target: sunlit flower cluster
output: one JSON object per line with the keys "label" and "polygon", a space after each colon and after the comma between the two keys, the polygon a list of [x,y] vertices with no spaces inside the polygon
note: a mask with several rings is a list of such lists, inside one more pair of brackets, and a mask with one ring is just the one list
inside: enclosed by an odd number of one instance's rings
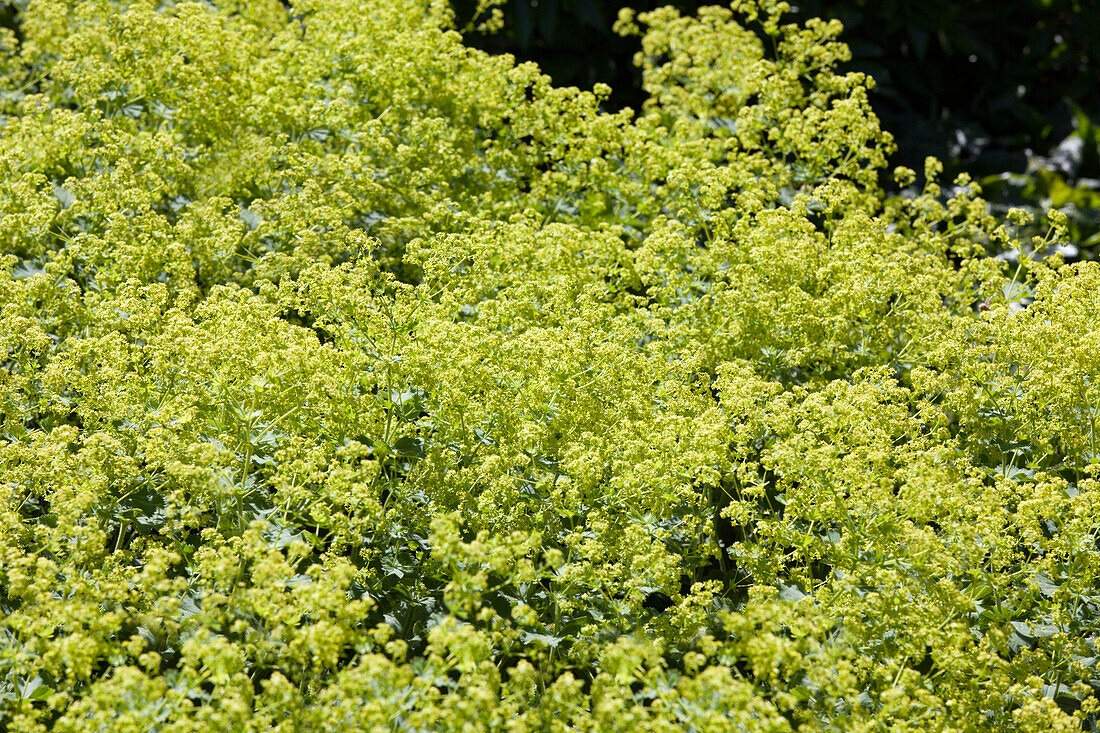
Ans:
{"label": "sunlit flower cluster", "polygon": [[[555,88],[536,66],[466,48],[447,6],[433,0],[233,0],[33,0],[22,14],[21,37],[0,37],[0,727],[9,731],[412,730],[517,731],[1072,730],[1096,724],[1100,603],[1100,267],[1043,257],[1065,234],[1057,219],[1045,240],[1019,241],[1020,216],[996,222],[968,177],[941,188],[936,160],[907,198],[880,189],[892,143],[868,105],[869,78],[841,70],[849,57],[838,22],[787,23],[785,2],[743,0],[687,18],[672,10],[619,14],[618,31],[637,36],[648,101],[641,110],[602,111],[609,89]],[[1013,269],[990,255],[1013,246],[1025,254]]]}

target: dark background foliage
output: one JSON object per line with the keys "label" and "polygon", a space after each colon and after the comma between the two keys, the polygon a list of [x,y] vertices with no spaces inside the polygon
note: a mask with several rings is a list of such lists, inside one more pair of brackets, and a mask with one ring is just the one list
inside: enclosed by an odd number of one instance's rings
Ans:
{"label": "dark background foliage", "polygon": [[[1024,206],[1040,211],[1053,206],[1068,210],[1075,240],[1084,247],[1086,257],[1100,242],[1100,135],[1092,121],[1100,122],[1100,2],[1086,0],[800,0],[792,13],[792,21],[820,17],[840,19],[852,54],[851,69],[866,72],[877,81],[872,100],[885,128],[894,134],[899,148],[893,163],[921,170],[923,158],[933,154],[945,162],[947,178],[964,169],[980,180],[995,207]],[[637,49],[636,39],[621,39],[610,30],[621,4],[643,11],[670,4],[688,13],[712,0],[506,0],[504,31],[493,35],[468,35],[472,45],[536,62],[559,84],[589,88],[599,80],[613,86],[610,106],[639,108],[644,98],[632,57]],[[454,0],[460,24],[474,12],[475,0]]]}
{"label": "dark background foliage", "polygon": [[[801,0],[792,19],[820,17],[841,19],[853,57],[851,68],[869,73],[877,80],[875,105],[885,124],[899,139],[899,162],[917,166],[926,154],[966,162],[969,170],[978,174],[1025,169],[1027,150],[1039,154],[1050,150],[1073,131],[1076,106],[1092,119],[1100,116],[1100,7],[1090,0],[869,0]],[[619,106],[639,106],[643,98],[638,76],[631,62],[637,41],[617,38],[610,29],[620,5],[616,0],[509,0],[505,6],[505,31],[491,36],[470,36],[471,43],[487,50],[510,52],[523,59],[536,61],[558,84],[588,87],[601,80],[615,89],[611,102]],[[711,2],[692,0],[640,0],[625,3],[640,11],[671,4],[687,12]],[[455,0],[460,20],[473,12],[473,0]],[[1094,158],[1086,174],[1099,175]]]}

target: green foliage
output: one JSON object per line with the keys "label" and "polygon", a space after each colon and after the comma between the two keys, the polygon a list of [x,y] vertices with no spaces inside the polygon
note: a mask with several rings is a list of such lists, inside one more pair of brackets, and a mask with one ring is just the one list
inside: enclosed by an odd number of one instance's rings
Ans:
{"label": "green foliage", "polygon": [[[619,15],[619,31],[639,36],[648,102],[638,115],[600,113],[608,89],[555,88],[536,67],[464,47],[447,6],[417,2],[194,3],[36,0],[21,18],[22,43],[5,56],[0,102],[0,478],[0,720],[7,730],[909,730],[1075,730],[1095,725],[1100,571],[1097,541],[1100,267],[1037,256],[1067,238],[1064,216],[1042,240],[1027,240],[1023,211],[998,222],[966,176],[944,191],[933,159],[919,196],[887,198],[876,185],[893,145],[869,107],[866,76],[836,70],[849,57],[836,22],[784,23],[785,4],[741,2],[686,18],[671,10]],[[1018,268],[986,253],[1016,249]]]}
{"label": "green foliage", "polygon": [[[1028,157],[1048,154],[1071,129],[1074,104],[1094,115],[1100,114],[1100,69],[1094,62],[1100,50],[1100,15],[1088,0],[897,0],[801,0],[791,11],[799,19],[820,17],[842,21],[852,54],[851,68],[870,74],[877,81],[873,99],[876,109],[898,137],[901,161],[916,166],[927,154],[942,156],[950,169],[965,170],[984,176],[1010,170],[1022,173]],[[604,0],[507,0],[500,3],[503,27],[494,34],[474,34],[469,41],[481,48],[507,51],[538,62],[558,83],[586,86],[602,80],[616,88],[611,103],[636,107],[642,105],[638,81],[628,62],[635,49],[613,37],[612,26],[617,6]],[[455,0],[456,12],[463,22],[478,12],[475,0]],[[706,4],[697,0],[675,0],[669,4],[689,13]],[[665,3],[641,0],[632,7],[650,11]]]}

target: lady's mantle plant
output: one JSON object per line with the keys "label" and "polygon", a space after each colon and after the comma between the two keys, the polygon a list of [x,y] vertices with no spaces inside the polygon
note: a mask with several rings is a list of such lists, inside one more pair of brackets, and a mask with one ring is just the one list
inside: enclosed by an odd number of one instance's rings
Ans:
{"label": "lady's mantle plant", "polygon": [[600,113],[606,90],[557,89],[534,67],[465,48],[445,5],[401,0],[179,3],[144,0],[33,0],[21,18],[24,38],[0,37],[0,487],[0,722],[10,731],[406,730],[1073,730],[1096,725],[1100,496],[1100,267],[1032,257],[1013,271],[986,254],[1012,246],[1039,252],[1063,235],[1019,243],[1014,222],[994,222],[967,178],[941,189],[934,160],[920,196],[888,199],[877,186],[892,145],[868,107],[869,78],[837,70],[848,57],[837,23],[782,24],[783,3],[739,2],[686,19],[670,10],[619,17],[620,32],[639,36],[649,102],[640,112]]}

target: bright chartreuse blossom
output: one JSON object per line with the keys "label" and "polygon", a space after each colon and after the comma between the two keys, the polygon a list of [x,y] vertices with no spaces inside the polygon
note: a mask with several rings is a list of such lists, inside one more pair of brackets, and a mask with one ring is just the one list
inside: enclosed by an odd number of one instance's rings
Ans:
{"label": "bright chartreuse blossom", "polygon": [[[1096,725],[1100,605],[1100,268],[1041,256],[1065,235],[1058,219],[1046,239],[1020,242],[1023,213],[995,221],[969,178],[942,185],[930,159],[923,192],[891,198],[878,187],[893,146],[868,105],[869,78],[842,70],[848,55],[838,22],[785,23],[785,3],[743,0],[687,18],[672,10],[619,14],[618,31],[637,36],[648,101],[640,111],[601,112],[608,89],[555,88],[536,66],[466,48],[447,6],[433,0],[165,1],[32,0],[22,14],[22,38],[0,37],[0,727],[12,731],[684,731],[1074,731]],[[990,255],[1012,247],[1034,254],[1011,268]]]}

